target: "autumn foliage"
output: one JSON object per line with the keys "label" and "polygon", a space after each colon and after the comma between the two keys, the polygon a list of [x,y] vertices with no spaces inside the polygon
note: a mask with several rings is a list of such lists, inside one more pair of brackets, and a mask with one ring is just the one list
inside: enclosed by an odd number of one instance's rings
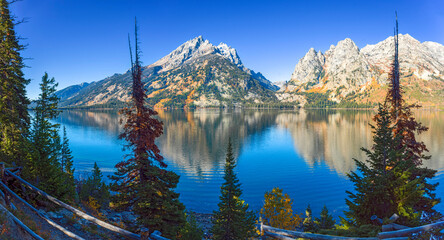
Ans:
{"label": "autumn foliage", "polygon": [[118,209],[132,209],[138,216],[137,221],[142,225],[146,227],[151,231],[157,230],[162,232],[163,236],[174,237],[178,234],[179,229],[185,221],[184,207],[178,200],[179,194],[172,191],[177,185],[179,180],[179,176],[173,172],[165,169],[167,165],[164,161],[159,149],[154,141],[163,133],[163,125],[161,121],[156,118],[157,112],[146,106],[145,105],[146,96],[142,80],[142,67],[139,59],[140,51],[138,47],[137,30],[136,25],[135,58],[134,63],[131,53],[132,95],[131,106],[123,109],[119,112],[122,116],[121,123],[124,123],[124,130],[119,137],[127,142],[126,148],[132,152],[127,157],[116,165],[117,172],[110,178],[114,181],[111,186],[111,190],[117,193],[111,197],[113,204]]}
{"label": "autumn foliage", "polygon": [[276,187],[270,191],[265,193],[264,198],[265,198],[265,202],[260,212],[262,222],[266,225],[282,229],[293,230],[301,224],[302,218],[297,214],[293,213],[292,205],[293,201],[288,194],[284,194],[282,189]]}

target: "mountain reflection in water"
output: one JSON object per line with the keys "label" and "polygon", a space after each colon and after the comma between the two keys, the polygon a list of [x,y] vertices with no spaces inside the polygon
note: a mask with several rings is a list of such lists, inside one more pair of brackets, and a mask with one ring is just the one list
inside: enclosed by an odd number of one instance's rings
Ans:
{"label": "mountain reflection in water", "polygon": [[[345,174],[355,169],[353,158],[364,160],[366,155],[359,149],[363,147],[370,148],[372,143],[371,120],[374,111],[328,110],[301,110],[297,111],[275,110],[229,110],[207,109],[191,111],[178,110],[170,111],[159,111],[159,117],[164,123],[164,133],[158,140],[159,147],[170,169],[178,173],[181,177],[177,191],[181,193],[181,199],[189,209],[204,212],[210,212],[216,208],[222,179],[226,148],[229,138],[232,138],[234,154],[238,159],[237,171],[244,190],[244,198],[254,210],[258,210],[262,204],[264,192],[276,186],[282,187],[294,199],[295,209],[301,212],[309,202],[317,215],[325,203],[338,216],[345,207],[345,190],[351,190],[352,186]],[[114,165],[123,159],[122,147],[124,143],[116,137],[123,130],[119,123],[119,116],[116,110],[65,110],[56,121],[66,127],[74,157],[76,173],[81,175],[90,170],[95,160],[106,174],[112,174]],[[419,111],[414,113],[419,121],[431,129],[420,136],[430,150],[431,160],[425,162],[426,166],[440,171],[439,176],[433,181],[444,182],[441,173],[444,167],[444,112],[426,111]],[[439,186],[437,193],[439,197],[443,196],[443,187]]]}

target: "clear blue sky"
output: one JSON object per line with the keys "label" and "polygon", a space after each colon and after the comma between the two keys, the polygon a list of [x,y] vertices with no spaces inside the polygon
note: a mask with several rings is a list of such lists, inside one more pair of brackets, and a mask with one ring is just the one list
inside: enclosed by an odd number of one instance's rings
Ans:
{"label": "clear blue sky", "polygon": [[332,1],[298,1],[294,0],[284,1],[279,0],[267,1],[211,1],[166,1],[120,0],[25,0],[12,4],[11,10],[19,18],[28,18],[28,22],[17,26],[16,30],[21,37],[27,38],[21,42],[29,45],[22,55],[27,58],[25,74],[32,81],[28,87],[28,96],[32,99],[36,98],[39,92],[38,85],[45,71],[59,83],[59,89],[82,82],[98,81],[115,73],[124,73],[129,67],[129,57],[126,34],[134,32],[134,17],[138,17],[143,62],[147,66],[167,54],[186,41],[200,35],[214,44],[224,42],[237,49],[244,64],[249,68],[261,72],[272,81],[288,80],[297,62],[311,47],[324,52],[332,45],[347,37],[352,39],[361,48],[368,44],[375,44],[393,34],[394,20],[394,11],[398,11],[400,33],[408,33],[420,41],[432,41],[444,44],[444,0],[436,0]]}

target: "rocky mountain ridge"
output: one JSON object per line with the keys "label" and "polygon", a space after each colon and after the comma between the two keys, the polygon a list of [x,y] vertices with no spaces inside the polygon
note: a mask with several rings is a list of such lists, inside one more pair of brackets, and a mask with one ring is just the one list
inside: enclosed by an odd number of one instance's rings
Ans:
{"label": "rocky mountain ridge", "polygon": [[[386,85],[393,57],[394,45],[393,36],[376,44],[368,45],[361,49],[349,38],[340,41],[323,53],[312,48],[298,62],[289,82],[272,83],[261,74],[253,71],[244,66],[236,50],[224,43],[215,46],[200,36],[186,42],[164,57],[154,63],[143,68],[143,78],[150,104],[159,107],[206,107],[277,104],[290,104],[303,106],[306,102],[317,98],[317,95],[308,98],[307,94],[320,94],[330,101],[338,103],[343,102],[351,102],[372,104],[381,101],[385,94]],[[399,34],[399,55],[401,71],[401,83],[404,87],[407,102],[418,102],[429,106],[444,105],[444,46],[434,42],[420,42],[407,34]],[[58,92],[62,107],[106,106],[115,107],[130,100],[131,78],[129,71],[123,74],[116,74],[103,80],[87,84],[71,86]]]}
{"label": "rocky mountain ridge", "polygon": [[[302,93],[307,92],[326,93],[331,100],[338,102],[351,97],[357,101],[379,101],[381,96],[377,92],[384,88],[388,80],[388,74],[390,70],[394,52],[394,42],[393,37],[389,37],[383,41],[373,45],[368,45],[361,49],[349,38],[338,42],[336,46],[332,45],[324,54],[311,48],[297,64],[289,82],[280,91],[280,96],[284,93]],[[422,43],[407,34],[399,34],[399,53],[401,76],[401,83],[405,86],[408,97],[411,101],[428,102],[426,95],[433,95],[442,102],[444,100],[442,96],[444,88],[444,46],[434,42],[426,42]],[[279,98],[284,101],[288,99]]]}
{"label": "rocky mountain ridge", "polygon": [[[150,103],[158,107],[178,107],[193,106],[204,107],[234,105],[249,103],[275,102],[276,98],[272,91],[279,89],[261,74],[253,71],[244,66],[236,50],[224,43],[215,46],[200,36],[186,42],[164,57],[154,63],[143,68],[143,79]],[[130,97],[131,83],[129,71],[123,74],[116,74],[103,80],[91,84],[83,88],[71,88],[78,91],[68,91],[64,89],[57,93],[61,99],[60,107],[106,106],[111,107],[127,102]]]}

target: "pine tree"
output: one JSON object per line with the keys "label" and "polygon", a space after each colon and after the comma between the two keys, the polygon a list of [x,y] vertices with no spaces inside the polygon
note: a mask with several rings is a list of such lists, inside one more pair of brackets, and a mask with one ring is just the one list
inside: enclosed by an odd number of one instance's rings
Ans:
{"label": "pine tree", "polygon": [[164,161],[159,149],[155,143],[155,139],[163,133],[163,123],[155,118],[157,112],[146,106],[145,101],[147,97],[144,90],[142,80],[142,69],[139,57],[141,52],[138,47],[137,30],[136,24],[135,34],[136,38],[135,43],[135,61],[133,61],[130,45],[131,60],[132,86],[132,98],[131,107],[124,108],[120,112],[126,119],[121,118],[121,123],[125,122],[124,132],[118,137],[127,141],[126,149],[130,149],[133,153],[125,160],[116,164],[117,172],[110,178],[114,181],[110,188],[117,193],[112,196],[112,200],[117,209],[127,209],[131,207],[134,212],[138,215],[138,222],[147,227],[152,231],[157,230],[161,231],[164,236],[173,237],[177,235],[180,227],[185,223],[184,206],[178,200],[179,194],[174,192],[179,180],[179,176],[173,172],[165,169],[167,165]]}
{"label": "pine tree", "polygon": [[408,180],[412,181],[418,178],[424,192],[417,200],[414,204],[413,209],[417,212],[424,212],[431,216],[440,215],[432,208],[441,201],[436,197],[435,191],[438,184],[430,184],[427,180],[434,177],[437,171],[422,166],[423,161],[430,159],[431,156],[424,154],[429,151],[424,143],[425,142],[417,141],[416,136],[428,130],[428,128],[417,121],[413,115],[412,109],[420,108],[420,105],[415,104],[407,105],[402,97],[403,90],[400,84],[399,56],[398,49],[399,42],[398,35],[398,22],[396,16],[395,37],[394,35],[395,49],[394,59],[390,76],[390,80],[389,89],[385,100],[388,105],[392,123],[396,125],[394,132],[395,136],[400,136],[401,140],[399,144],[398,149],[404,148],[408,158],[414,162],[415,166],[412,170]]}
{"label": "pine tree", "polygon": [[62,149],[59,132],[59,124],[51,123],[51,121],[58,116],[60,112],[57,108],[58,102],[58,98],[55,93],[57,85],[54,78],[50,78],[46,72],[43,77],[40,86],[41,92],[37,101],[36,100],[35,114],[30,135],[30,142],[32,143],[31,154],[31,158],[24,170],[25,177],[36,184],[39,188],[48,193],[64,200],[72,199],[72,186],[68,186],[64,185],[65,181],[65,174],[63,173],[60,161],[61,147]]}
{"label": "pine tree", "polygon": [[326,206],[325,204],[318,219],[317,217],[315,222],[320,229],[330,229],[334,228],[335,220],[334,220],[332,215],[330,215]]}
{"label": "pine tree", "polygon": [[227,149],[226,160],[224,174],[224,179],[225,181],[221,187],[221,192],[220,201],[218,205],[219,210],[214,212],[212,232],[215,240],[228,240],[247,239],[255,236],[255,226],[254,226],[256,218],[253,212],[248,210],[248,205],[240,198],[242,194],[241,185],[234,171],[236,166],[235,159],[233,155],[231,141],[229,141]]}
{"label": "pine tree", "polygon": [[63,136],[60,153],[60,157],[61,171],[63,172],[64,182],[64,187],[67,191],[69,195],[74,196],[76,195],[75,186],[74,173],[73,160],[72,153],[69,147],[69,139],[68,139],[65,126],[63,128]]}
{"label": "pine tree", "polygon": [[78,185],[79,187],[79,197],[81,201],[85,202],[89,202],[92,197],[99,205],[99,207],[103,207],[108,205],[110,198],[110,194],[108,186],[103,180],[103,175],[99,167],[95,161],[93,168],[92,173],[86,180],[80,181]]}
{"label": "pine tree", "polygon": [[348,175],[355,186],[355,193],[348,192],[349,198],[346,202],[350,209],[346,213],[349,223],[359,225],[372,224],[370,217],[375,215],[381,218],[390,217],[394,212],[401,216],[398,222],[408,225],[418,225],[421,212],[425,212],[432,216],[439,215],[432,207],[441,201],[436,196],[435,191],[437,184],[428,184],[427,180],[435,175],[436,171],[422,167],[422,161],[431,158],[423,153],[428,150],[424,143],[416,140],[415,133],[420,134],[428,129],[416,121],[411,110],[418,105],[407,105],[402,98],[402,88],[400,84],[398,52],[398,24],[396,20],[395,37],[395,51],[390,78],[391,79],[385,101],[379,108],[374,118],[377,126],[372,126],[374,135],[373,140],[374,144],[371,150],[363,149],[368,158],[365,163],[355,159],[360,174],[353,172]]}
{"label": "pine tree", "polygon": [[180,231],[180,233],[178,239],[185,240],[201,240],[204,238],[204,234],[203,229],[199,226],[195,217],[193,214],[188,214],[187,212],[187,221],[183,228]]}
{"label": "pine tree", "polygon": [[392,125],[390,113],[385,105],[380,105],[377,114],[374,118],[376,122],[376,126],[371,125],[374,135],[373,139],[374,143],[371,150],[361,148],[366,153],[367,157],[366,162],[360,161],[355,159],[359,174],[356,172],[349,173],[348,176],[355,186],[355,193],[347,191],[349,198],[345,200],[350,210],[345,212],[350,222],[357,225],[372,224],[371,216],[375,215],[381,218],[387,218],[396,213],[401,216],[400,222],[414,224],[418,216],[413,207],[416,200],[421,198],[422,192],[420,179],[409,179],[415,167],[413,159],[409,157],[404,148],[399,148],[402,136],[393,134],[397,125]]}
{"label": "pine tree", "polygon": [[24,67],[23,60],[20,54],[24,47],[19,43],[19,39],[16,35],[14,28],[15,23],[13,18],[10,14],[8,0],[0,0],[0,9],[1,13],[0,18],[0,79],[0,160],[10,163],[14,162],[22,167],[28,158],[27,151],[27,136],[30,122],[30,118],[27,109],[29,102],[26,96],[26,86],[30,81],[25,79],[22,70]]}
{"label": "pine tree", "polygon": [[308,205],[305,212],[306,213],[306,217],[303,222],[304,231],[307,232],[315,232],[317,231],[317,227],[313,219],[312,212],[310,205],[308,203]]}
{"label": "pine tree", "polygon": [[67,136],[66,129],[65,125],[63,128],[63,137],[61,149],[61,165],[62,171],[68,174],[73,176],[74,173],[72,152],[69,147],[69,140]]}

